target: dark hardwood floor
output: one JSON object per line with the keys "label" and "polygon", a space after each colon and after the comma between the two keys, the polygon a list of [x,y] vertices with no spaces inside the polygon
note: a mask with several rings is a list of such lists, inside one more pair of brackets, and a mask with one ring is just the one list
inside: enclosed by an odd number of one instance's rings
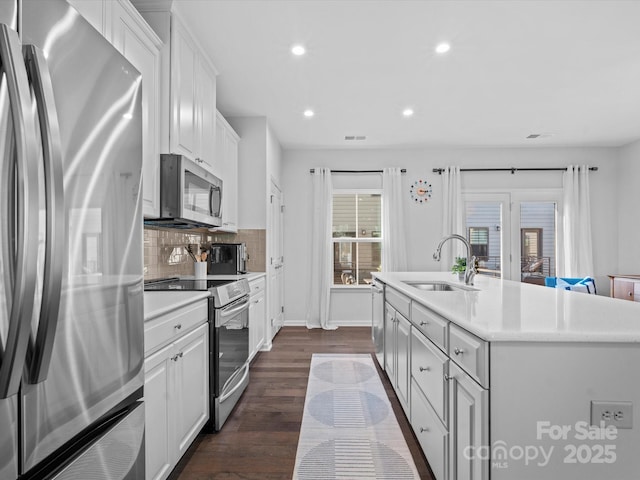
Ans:
{"label": "dark hardwood floor", "polygon": [[[263,480],[290,480],[293,472],[312,353],[373,353],[373,347],[369,327],[342,327],[335,331],[309,330],[304,327],[285,327],[276,335],[271,352],[260,352],[252,362],[250,384],[221,431],[216,434],[199,435],[194,443],[170,476],[171,480],[247,479]],[[413,457],[421,479],[432,480],[432,475],[389,382],[384,372],[379,370],[384,385],[401,428]]]}

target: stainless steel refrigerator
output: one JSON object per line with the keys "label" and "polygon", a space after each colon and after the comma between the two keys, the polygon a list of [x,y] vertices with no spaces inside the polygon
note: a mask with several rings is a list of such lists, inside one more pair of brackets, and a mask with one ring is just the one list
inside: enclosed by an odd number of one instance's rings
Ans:
{"label": "stainless steel refrigerator", "polygon": [[64,0],[0,0],[0,480],[47,478],[66,479],[143,479],[144,475],[143,340],[143,279],[141,192],[141,90],[139,73]]}

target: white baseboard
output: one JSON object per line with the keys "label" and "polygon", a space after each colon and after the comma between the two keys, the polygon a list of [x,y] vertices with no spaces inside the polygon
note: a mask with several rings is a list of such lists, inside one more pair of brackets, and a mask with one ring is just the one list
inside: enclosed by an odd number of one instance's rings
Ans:
{"label": "white baseboard", "polygon": [[[341,321],[331,322],[332,325],[336,325],[339,327],[371,327],[371,320],[339,320]],[[302,326],[306,326],[306,320],[285,320],[284,326],[295,326],[297,327]]]}

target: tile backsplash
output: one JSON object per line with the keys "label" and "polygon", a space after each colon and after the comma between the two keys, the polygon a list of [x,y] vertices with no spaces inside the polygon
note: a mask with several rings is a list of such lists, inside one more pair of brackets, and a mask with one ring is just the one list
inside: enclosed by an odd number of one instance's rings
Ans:
{"label": "tile backsplash", "polygon": [[148,280],[179,275],[193,275],[193,262],[186,249],[187,244],[207,245],[213,243],[246,243],[248,256],[247,267],[248,271],[257,272],[264,272],[266,268],[266,229],[242,229],[235,233],[218,233],[205,230],[193,230],[185,231],[145,227],[144,232],[144,279]]}

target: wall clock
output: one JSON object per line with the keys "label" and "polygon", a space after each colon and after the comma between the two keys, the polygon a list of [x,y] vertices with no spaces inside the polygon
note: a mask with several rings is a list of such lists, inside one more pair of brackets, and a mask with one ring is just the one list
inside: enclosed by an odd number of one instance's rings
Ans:
{"label": "wall clock", "polygon": [[425,180],[421,179],[414,181],[410,188],[410,196],[414,203],[419,204],[426,203],[431,198],[432,192],[432,186],[429,182]]}

